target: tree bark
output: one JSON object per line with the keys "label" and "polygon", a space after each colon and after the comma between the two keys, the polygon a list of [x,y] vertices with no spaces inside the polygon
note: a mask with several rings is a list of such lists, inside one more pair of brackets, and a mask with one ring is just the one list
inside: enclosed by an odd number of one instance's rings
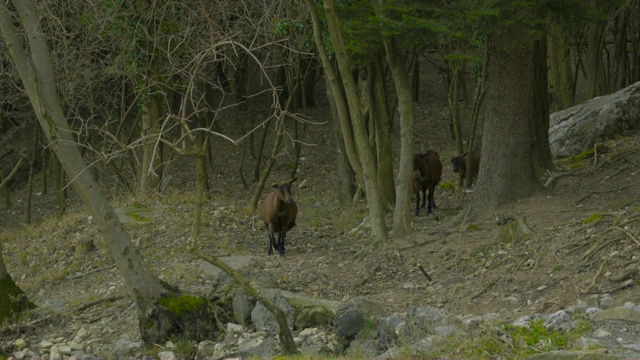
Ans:
{"label": "tree bark", "polygon": [[356,82],[351,75],[353,67],[347,54],[340,27],[335,0],[323,0],[329,33],[334,47],[335,54],[342,77],[342,82],[344,86],[351,123],[353,127],[354,138],[359,160],[362,166],[362,172],[366,194],[373,240],[387,242],[388,236],[382,203],[379,193],[379,188],[373,154],[370,147],[363,114],[361,109],[357,86]]}
{"label": "tree bark", "polygon": [[407,73],[404,68],[404,63],[400,52],[394,39],[391,39],[384,42],[387,61],[390,67],[395,86],[398,102],[398,108],[400,119],[400,161],[398,171],[398,175],[395,207],[393,219],[393,233],[395,237],[403,235],[411,231],[411,208],[410,204],[413,180],[414,132],[414,109],[413,105],[411,84]]}
{"label": "tree bark", "polygon": [[[35,11],[31,2],[27,0],[13,0],[28,39],[30,53],[27,53],[7,7],[0,7],[0,28],[14,63],[19,73],[34,110],[48,140],[70,178],[79,196],[91,215],[104,239],[112,258],[136,301],[142,339],[148,343],[164,343],[173,333],[189,333],[196,326],[204,326],[193,319],[187,319],[188,314],[179,315],[167,306],[181,299],[175,296],[178,290],[161,281],[147,269],[111,205],[89,172],[71,135],[71,130],[63,114],[57,94],[51,58],[44,33],[40,27],[39,16]],[[193,330],[202,334],[205,330],[200,329]],[[201,315],[202,305],[197,310]]]}
{"label": "tree bark", "polygon": [[572,77],[570,55],[570,50],[563,31],[558,24],[551,24],[547,38],[548,39],[549,61],[549,87],[551,96],[550,111],[553,112],[565,109],[573,105],[573,101],[574,97],[572,89]]}
{"label": "tree bark", "polygon": [[370,113],[374,114],[374,118],[376,122],[375,132],[377,159],[377,171],[380,193],[384,205],[392,208],[396,200],[393,165],[393,153],[391,137],[392,125],[387,104],[387,93],[384,82],[384,76],[382,66],[382,58],[372,61],[370,68],[369,81],[373,81],[373,104],[370,104]]}
{"label": "tree bark", "polygon": [[35,305],[29,301],[24,293],[15,283],[8,272],[5,265],[3,257],[3,241],[5,240],[0,238],[0,324],[4,324],[8,322],[12,322],[24,311],[35,307]]}
{"label": "tree bark", "polygon": [[487,108],[482,148],[482,159],[475,194],[470,204],[457,220],[470,221],[480,215],[494,210],[501,205],[532,195],[543,188],[539,178],[539,168],[541,153],[536,132],[537,114],[539,110],[534,109],[535,104],[534,97],[539,94],[535,88],[541,84],[536,82],[534,67],[534,40],[528,40],[508,48],[510,32],[506,28],[492,33],[489,68],[486,102]]}

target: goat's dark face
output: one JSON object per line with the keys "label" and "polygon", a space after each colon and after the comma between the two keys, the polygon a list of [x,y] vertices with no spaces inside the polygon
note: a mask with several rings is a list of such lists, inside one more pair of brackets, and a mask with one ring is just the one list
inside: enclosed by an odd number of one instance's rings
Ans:
{"label": "goat's dark face", "polygon": [[291,195],[291,186],[293,182],[295,179],[292,180],[292,181],[284,183],[279,184],[275,184],[271,185],[277,190],[277,195],[278,199],[286,204],[290,204],[294,201]]}
{"label": "goat's dark face", "polygon": [[426,154],[414,154],[413,170],[419,169],[424,170],[422,169],[426,167]]}
{"label": "goat's dark face", "polygon": [[452,168],[454,173],[458,173],[463,165],[464,163],[465,165],[464,157],[468,154],[466,153],[460,156],[451,157]]}

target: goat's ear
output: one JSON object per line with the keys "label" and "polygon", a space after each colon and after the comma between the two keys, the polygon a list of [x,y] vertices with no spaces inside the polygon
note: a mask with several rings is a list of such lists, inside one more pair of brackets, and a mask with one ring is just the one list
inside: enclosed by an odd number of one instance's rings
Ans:
{"label": "goat's ear", "polygon": [[278,184],[274,182],[274,183],[271,184],[271,187],[277,188],[278,186]]}

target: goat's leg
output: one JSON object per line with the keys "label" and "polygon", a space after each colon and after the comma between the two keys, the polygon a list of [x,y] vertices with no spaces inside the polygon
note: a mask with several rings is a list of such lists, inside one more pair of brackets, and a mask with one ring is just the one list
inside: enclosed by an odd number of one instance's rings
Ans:
{"label": "goat's leg", "polygon": [[428,213],[432,213],[432,209],[435,209],[436,207],[435,201],[434,198],[434,186],[433,186],[429,188],[428,201],[429,205],[428,206]]}
{"label": "goat's leg", "polygon": [[421,208],[425,208],[428,197],[427,199],[427,188],[423,186],[422,191],[423,196]]}
{"label": "goat's leg", "polygon": [[280,233],[278,247],[279,254],[280,256],[284,256],[285,252],[285,244],[286,234],[286,230],[283,229]]}
{"label": "goat's leg", "polygon": [[273,253],[273,247],[276,247],[277,245],[275,240],[275,236],[272,225],[269,225],[268,228],[269,241],[268,248],[268,255],[272,255]]}
{"label": "goat's leg", "polygon": [[415,216],[419,216],[420,208],[419,209],[420,199],[420,191],[417,191],[416,194],[416,203]]}

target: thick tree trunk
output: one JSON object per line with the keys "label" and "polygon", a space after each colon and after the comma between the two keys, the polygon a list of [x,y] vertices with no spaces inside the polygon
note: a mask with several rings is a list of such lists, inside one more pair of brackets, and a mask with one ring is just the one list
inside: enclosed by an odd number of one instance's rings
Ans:
{"label": "thick tree trunk", "polygon": [[3,257],[3,243],[4,239],[0,238],[0,324],[4,324],[8,322],[12,322],[24,311],[36,307],[27,298],[23,291],[17,286],[11,277],[6,268]]}
{"label": "thick tree trunk", "polygon": [[[599,21],[594,21],[589,28],[587,38],[588,45],[587,49],[586,74],[586,100],[592,99],[598,95],[598,85],[600,68],[601,66],[600,59],[603,43],[603,24]],[[600,0],[590,0],[591,5],[596,11],[599,7]]]}
{"label": "thick tree trunk", "polygon": [[549,142],[549,125],[550,121],[549,116],[550,112],[549,107],[549,101],[548,70],[547,61],[548,57],[546,40],[543,39],[534,41],[533,65],[534,69],[534,83],[533,110],[535,133],[535,149],[533,149],[536,171],[538,174],[543,173],[547,170],[553,170],[554,166],[552,160]]}
{"label": "thick tree trunk", "polygon": [[373,104],[370,104],[370,112],[374,114],[374,118],[376,122],[375,132],[377,159],[377,171],[380,193],[384,205],[392,208],[396,200],[393,165],[393,153],[391,137],[392,125],[387,104],[387,92],[385,88],[383,71],[382,66],[382,59],[377,59],[377,61],[372,62],[369,80],[373,82]]}
{"label": "thick tree trunk", "polygon": [[549,50],[549,87],[551,102],[550,107],[550,111],[555,112],[572,106],[574,97],[572,89],[572,78],[570,54],[570,50],[563,31],[559,26],[552,24],[547,37]]}
{"label": "thick tree trunk", "polygon": [[530,40],[517,47],[505,48],[509,41],[509,31],[503,30],[493,34],[486,102],[487,107],[482,148],[482,159],[475,194],[468,208],[463,212],[458,220],[469,221],[482,214],[493,211],[500,205],[530,196],[542,188],[539,178],[540,150],[536,133],[537,112],[533,98],[538,95],[534,67],[534,43]]}
{"label": "thick tree trunk", "polygon": [[348,75],[352,73],[353,68],[346,51],[346,47],[343,40],[337,13],[337,8],[335,0],[323,0],[329,33],[333,43],[335,54],[340,70],[347,100],[351,122],[353,129],[356,148],[361,165],[369,212],[373,241],[386,241],[388,237],[381,198],[379,194],[379,188],[376,171],[376,165],[374,161],[374,156],[369,145],[368,137],[363,114],[361,109],[357,86],[353,78]]}
{"label": "thick tree trunk", "polygon": [[[204,336],[210,336],[212,324],[208,326],[203,315],[206,305],[205,299],[195,301],[190,297],[176,296],[178,290],[161,281],[147,269],[111,205],[89,172],[71,135],[72,133],[62,111],[55,87],[54,72],[49,51],[44,34],[39,24],[39,17],[29,0],[13,0],[28,38],[30,53],[27,53],[7,7],[0,7],[0,29],[7,45],[14,63],[19,72],[34,110],[48,140],[62,164],[83,203],[87,207],[104,239],[112,258],[132,293],[137,305],[141,334],[144,341],[148,343],[163,343],[174,333]],[[181,305],[181,301],[188,301],[196,311],[180,315],[174,305]],[[198,313],[196,317],[190,317],[194,313]]]}
{"label": "thick tree trunk", "polygon": [[397,237],[408,233],[411,229],[411,208],[410,204],[413,178],[414,132],[414,109],[413,105],[411,84],[407,73],[404,68],[404,64],[399,50],[397,47],[395,40],[389,40],[384,42],[387,61],[389,64],[394,82],[398,101],[398,107],[400,119],[401,140],[400,151],[400,161],[399,165],[395,207],[393,219],[393,234]]}

